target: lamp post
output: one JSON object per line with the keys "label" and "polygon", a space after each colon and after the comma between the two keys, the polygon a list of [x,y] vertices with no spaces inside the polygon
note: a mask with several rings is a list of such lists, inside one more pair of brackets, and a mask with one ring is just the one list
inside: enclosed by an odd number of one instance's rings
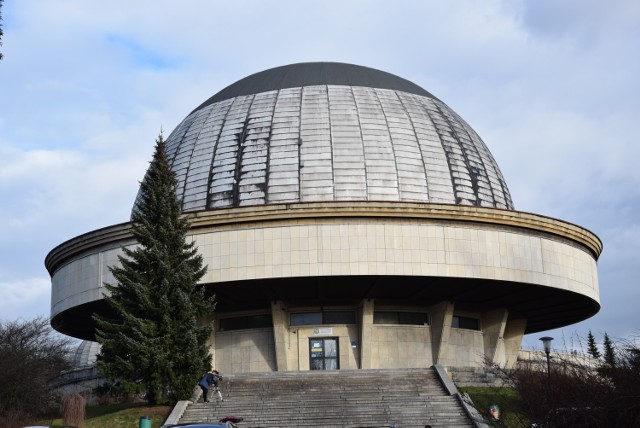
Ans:
{"label": "lamp post", "polygon": [[551,342],[554,338],[547,336],[546,336],[539,339],[543,342],[543,345],[547,360],[547,364],[548,382],[550,378],[550,358],[551,346]]}

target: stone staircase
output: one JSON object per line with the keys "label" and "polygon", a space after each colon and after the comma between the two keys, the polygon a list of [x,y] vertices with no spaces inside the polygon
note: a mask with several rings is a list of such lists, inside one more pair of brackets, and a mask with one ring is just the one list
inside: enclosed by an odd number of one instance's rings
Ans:
{"label": "stone staircase", "polygon": [[230,415],[245,418],[240,427],[387,427],[395,423],[397,427],[469,427],[474,426],[457,399],[448,394],[433,369],[386,369],[382,370],[352,370],[259,373],[226,376],[220,386],[225,402],[219,402],[213,397],[210,403],[201,402],[189,405],[180,419],[180,423],[213,422]]}

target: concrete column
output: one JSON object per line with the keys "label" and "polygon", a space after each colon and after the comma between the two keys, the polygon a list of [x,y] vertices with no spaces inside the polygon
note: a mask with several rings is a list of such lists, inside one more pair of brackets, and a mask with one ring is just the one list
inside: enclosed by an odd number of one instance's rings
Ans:
{"label": "concrete column", "polygon": [[287,345],[288,327],[287,313],[284,309],[284,306],[281,301],[272,301],[271,305],[273,326],[275,354],[276,359],[277,371],[288,371]]}
{"label": "concrete column", "polygon": [[481,316],[481,325],[483,334],[484,348],[484,354],[487,361],[495,363],[503,367],[505,363],[504,346],[504,338],[505,328],[507,323],[508,313],[507,309],[499,309],[486,312]]}
{"label": "concrete column", "polygon": [[433,364],[442,364],[446,355],[451,328],[454,306],[454,302],[442,302],[429,308],[429,312],[431,319],[431,330],[432,346]]}
{"label": "concrete column", "polygon": [[363,299],[361,303],[360,335],[360,369],[372,369],[372,357],[373,323],[374,303],[374,299]]}
{"label": "concrete column", "polygon": [[204,325],[209,324],[212,328],[211,334],[207,340],[206,343],[209,349],[209,352],[212,357],[211,364],[213,370],[216,366],[216,333],[218,329],[218,320],[215,314],[209,314],[198,321],[199,325]]}
{"label": "concrete column", "polygon": [[509,369],[514,367],[517,361],[518,353],[520,349],[526,326],[526,319],[509,319],[506,325],[504,336],[505,360],[505,368]]}

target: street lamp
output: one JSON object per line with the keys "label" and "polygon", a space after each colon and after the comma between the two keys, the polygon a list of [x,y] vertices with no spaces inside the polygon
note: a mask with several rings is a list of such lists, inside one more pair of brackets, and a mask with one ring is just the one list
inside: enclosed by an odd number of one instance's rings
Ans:
{"label": "street lamp", "polygon": [[547,336],[541,338],[540,339],[543,343],[544,350],[547,358],[547,368],[548,376],[550,376],[550,358],[551,346],[551,342],[554,338]]}

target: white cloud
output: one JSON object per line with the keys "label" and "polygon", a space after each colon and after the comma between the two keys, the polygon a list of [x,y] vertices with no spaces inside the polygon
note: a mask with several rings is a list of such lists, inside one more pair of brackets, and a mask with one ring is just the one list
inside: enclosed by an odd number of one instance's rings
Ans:
{"label": "white cloud", "polygon": [[[635,137],[640,108],[640,57],[634,54],[640,44],[640,3],[633,0],[618,0],[611,4],[593,0],[487,1],[339,1],[221,2],[117,1],[98,3],[81,1],[25,0],[3,3],[3,60],[0,64],[0,189],[3,199],[0,214],[0,268],[3,284],[25,283],[47,275],[41,263],[52,247],[75,235],[126,220],[161,125],[167,134],[196,106],[231,82],[267,68],[300,61],[344,61],[382,69],[416,82],[448,104],[472,125],[489,146],[506,176],[517,208],[576,222],[599,233],[606,243],[600,264],[603,311],[586,326],[601,322],[619,329],[640,322],[633,303],[623,294],[634,288],[640,269],[635,262],[639,208],[640,170],[636,166],[640,151]],[[33,312],[48,312],[48,303]],[[38,299],[25,293],[25,302]]]}
{"label": "white cloud", "polygon": [[0,278],[0,315],[0,320],[11,320],[21,318],[26,319],[30,319],[40,315],[49,316],[50,290],[50,280],[45,277],[27,277],[19,280],[11,281],[6,281]]}

